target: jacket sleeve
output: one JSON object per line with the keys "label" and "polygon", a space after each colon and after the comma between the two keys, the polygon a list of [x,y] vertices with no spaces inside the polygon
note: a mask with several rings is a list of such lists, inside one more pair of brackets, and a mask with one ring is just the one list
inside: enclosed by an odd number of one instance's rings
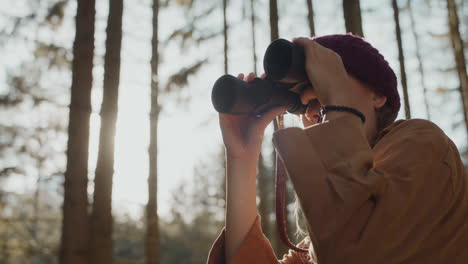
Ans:
{"label": "jacket sleeve", "polygon": [[[277,259],[269,241],[262,231],[260,221],[260,215],[257,214],[254,222],[246,237],[235,254],[229,262],[229,264],[307,264],[307,254],[289,250],[288,254],[285,254],[281,260]],[[224,227],[213,244],[208,256],[207,264],[227,264],[225,260],[225,229]],[[305,239],[297,245],[303,246],[305,242]]]}
{"label": "jacket sleeve", "polygon": [[379,141],[376,153],[371,149],[365,135],[362,123],[358,118],[345,116],[303,129],[294,127],[276,131],[272,139],[292,182],[307,220],[309,233],[319,263],[385,263],[386,259],[379,259],[379,256],[387,256],[398,246],[398,242],[407,239],[408,229],[430,217],[430,207],[420,205],[429,203],[428,192],[424,193],[424,187],[430,187],[436,197],[446,191],[448,186],[446,178],[437,179],[431,178],[434,170],[440,169],[442,159],[447,148],[446,137],[440,129],[429,121],[421,120],[406,120],[393,129]]}

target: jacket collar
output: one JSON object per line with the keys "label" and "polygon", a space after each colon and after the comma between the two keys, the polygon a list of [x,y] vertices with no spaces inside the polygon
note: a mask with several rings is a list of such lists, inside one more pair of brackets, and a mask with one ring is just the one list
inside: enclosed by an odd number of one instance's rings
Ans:
{"label": "jacket collar", "polygon": [[408,120],[402,119],[394,122],[385,128],[381,131],[380,132],[377,137],[372,148],[374,148],[383,137],[387,134],[393,129],[399,125]]}

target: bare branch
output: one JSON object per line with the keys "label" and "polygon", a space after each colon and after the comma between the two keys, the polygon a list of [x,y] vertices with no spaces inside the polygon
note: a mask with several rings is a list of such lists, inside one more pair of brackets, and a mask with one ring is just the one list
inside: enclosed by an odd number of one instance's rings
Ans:
{"label": "bare branch", "polygon": [[434,37],[435,38],[448,38],[450,36],[448,32],[446,33],[438,33],[428,32],[430,36]]}
{"label": "bare branch", "polygon": [[180,71],[172,75],[168,78],[168,83],[167,83],[165,88],[165,92],[169,92],[173,91],[175,87],[179,87],[180,88],[185,87],[188,83],[188,77],[197,73],[203,64],[207,62],[209,60],[207,59],[203,59],[187,67],[182,68]]}

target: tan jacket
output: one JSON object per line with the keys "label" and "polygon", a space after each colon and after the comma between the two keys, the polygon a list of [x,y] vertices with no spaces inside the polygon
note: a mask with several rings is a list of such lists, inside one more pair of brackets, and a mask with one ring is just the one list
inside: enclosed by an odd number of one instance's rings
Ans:
{"label": "tan jacket", "polygon": [[[274,133],[273,141],[296,191],[308,222],[309,233],[319,264],[412,263],[435,263],[468,264],[468,178],[455,145],[436,125],[428,121],[415,119],[396,122],[384,130],[374,148],[370,147],[359,119],[344,116],[335,120],[305,128],[285,128]],[[291,251],[278,261],[269,242],[262,232],[258,214],[247,236],[229,264],[251,263],[264,264],[294,264],[307,263],[307,254]],[[224,242],[225,230],[224,227],[209,253],[207,264],[224,264]]]}

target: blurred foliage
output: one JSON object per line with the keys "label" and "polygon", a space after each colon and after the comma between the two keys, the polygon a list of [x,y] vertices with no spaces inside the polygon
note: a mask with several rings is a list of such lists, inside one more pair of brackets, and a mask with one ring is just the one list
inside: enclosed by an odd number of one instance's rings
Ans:
{"label": "blurred foliage", "polygon": [[[179,183],[171,192],[172,196],[170,204],[171,211],[168,219],[160,218],[161,263],[168,264],[177,264],[181,263],[194,264],[205,263],[209,249],[224,225],[224,187],[223,183],[224,171],[223,165],[224,155],[216,153],[207,161],[198,165],[194,170],[194,178]],[[127,215],[122,217],[117,217],[115,221],[114,238],[114,248],[115,264],[135,264],[143,263],[144,222],[145,218],[135,220],[135,219]],[[214,180],[213,175],[217,176]]]}
{"label": "blurred foliage", "polygon": [[64,18],[64,12],[68,2],[69,1],[65,0],[63,1],[59,1],[53,4],[49,9],[47,14],[45,18],[45,22],[49,23],[53,28],[57,28],[61,26]]}
{"label": "blurred foliage", "polygon": [[186,24],[182,27],[173,31],[173,33],[162,43],[165,47],[171,40],[180,39],[180,48],[183,52],[189,43],[189,41],[193,41],[198,45],[205,41],[213,38],[222,34],[222,31],[213,31],[213,29],[201,28],[196,25],[201,20],[208,18],[213,12],[217,10],[218,6],[214,5],[208,8],[204,7],[199,11],[190,9],[189,17]]}
{"label": "blurred foliage", "polygon": [[162,263],[170,264],[183,263],[205,263],[210,248],[214,240],[221,230],[224,225],[224,195],[223,184],[224,170],[223,166],[224,160],[224,155],[216,154],[209,159],[204,163],[199,164],[195,169],[193,178],[186,181],[182,181],[172,192],[171,217],[171,221],[164,223],[166,229],[161,238],[161,258]]}
{"label": "blurred foliage", "polygon": [[48,0],[35,3],[27,2],[30,12],[21,17],[12,18],[12,24],[5,24],[0,31],[0,42],[6,46],[18,45],[31,55],[8,69],[6,73],[7,88],[0,92],[0,108],[4,114],[0,119],[0,181],[8,179],[12,183],[25,185],[16,192],[10,191],[4,187],[0,189],[0,255],[1,263],[28,263],[37,264],[56,262],[61,221],[60,203],[62,194],[62,179],[65,163],[67,108],[65,103],[67,96],[67,83],[53,83],[53,79],[67,74],[70,70],[71,60],[70,51],[39,34],[30,34],[28,30],[54,34],[62,23],[66,3]]}
{"label": "blurred foliage", "polygon": [[[187,1],[185,0],[176,2],[185,12],[186,17],[182,26],[173,30],[171,34],[165,39],[161,41],[160,46],[163,51],[166,48],[171,44],[178,43],[180,53],[187,53],[191,44],[199,45],[215,38],[221,35],[222,31],[214,27],[212,23],[206,23],[206,20],[210,18],[221,6],[217,1],[212,1],[196,2],[191,0]],[[184,66],[180,66],[179,69],[169,75],[166,80],[165,84],[161,86],[163,92],[162,97],[170,97],[177,105],[186,105],[193,97],[185,91],[189,84],[189,78],[196,75],[200,72],[204,65],[208,65],[209,59],[204,57],[198,57],[193,61]],[[161,56],[159,61],[160,65],[164,65],[164,52],[160,52]],[[166,101],[165,98],[160,101]]]}
{"label": "blurred foliage", "polygon": [[3,208],[0,220],[0,257],[1,263],[35,264],[44,263],[54,263],[57,253],[60,229],[57,229],[61,222],[60,212],[56,209],[60,207],[56,203],[57,197],[47,192],[43,192],[38,207],[39,215],[35,215],[34,208],[37,201],[35,196],[31,194],[8,193],[6,199],[7,203]]}
{"label": "blurred foliage", "polygon": [[52,43],[45,43],[37,40],[36,44],[36,48],[34,52],[34,56],[38,59],[42,60],[46,60],[48,65],[48,70],[54,67],[61,68],[66,68],[71,69],[72,55],[70,50]]}
{"label": "blurred foliage", "polygon": [[209,59],[205,59],[198,61],[191,65],[187,67],[182,68],[181,70],[175,73],[170,76],[164,90],[166,92],[170,92],[176,90],[176,88],[182,88],[188,85],[189,81],[188,78],[192,75],[196,74],[200,69],[208,60]]}

